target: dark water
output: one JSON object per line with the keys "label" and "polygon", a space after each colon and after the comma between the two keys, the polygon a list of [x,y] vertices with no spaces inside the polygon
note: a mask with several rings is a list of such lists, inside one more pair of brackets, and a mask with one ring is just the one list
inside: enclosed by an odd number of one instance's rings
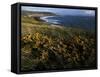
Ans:
{"label": "dark water", "polygon": [[78,28],[77,27],[85,29],[91,29],[91,30],[95,28],[95,17],[93,16],[44,16],[46,17],[41,17],[42,20],[44,20],[49,23],[60,25],[67,26],[74,27]]}

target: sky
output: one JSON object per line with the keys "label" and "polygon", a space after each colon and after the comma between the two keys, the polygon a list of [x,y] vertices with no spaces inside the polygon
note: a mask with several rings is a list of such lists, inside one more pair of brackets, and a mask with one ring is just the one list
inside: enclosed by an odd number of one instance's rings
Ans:
{"label": "sky", "polygon": [[95,10],[90,10],[76,9],[71,9],[63,8],[65,9],[61,8],[56,8],[42,7],[38,7],[26,6],[22,6],[21,9],[23,10],[30,11],[43,12],[49,12],[54,13],[60,15],[76,15],[89,16],[95,16]]}

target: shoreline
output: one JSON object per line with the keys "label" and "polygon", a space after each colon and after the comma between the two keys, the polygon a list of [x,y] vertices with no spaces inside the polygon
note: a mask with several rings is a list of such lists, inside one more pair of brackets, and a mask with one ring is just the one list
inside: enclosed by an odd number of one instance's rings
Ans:
{"label": "shoreline", "polygon": [[[77,28],[74,26],[66,26],[62,25],[57,22],[58,20],[54,22],[52,20],[53,23],[48,22],[46,18],[51,17],[55,17],[53,16],[32,16],[32,18],[33,18],[37,21],[47,24],[50,26],[59,27],[59,28],[66,27]],[[84,30],[88,32],[92,32],[93,33],[95,31],[91,30],[86,30],[85,28],[77,27],[79,29]]]}
{"label": "shoreline", "polygon": [[53,17],[55,16],[44,16],[39,18],[42,20],[43,20],[48,23],[55,25],[61,25],[58,21],[60,20],[54,20],[56,19],[52,20],[54,19],[49,20],[51,19],[48,20],[47,18]]}

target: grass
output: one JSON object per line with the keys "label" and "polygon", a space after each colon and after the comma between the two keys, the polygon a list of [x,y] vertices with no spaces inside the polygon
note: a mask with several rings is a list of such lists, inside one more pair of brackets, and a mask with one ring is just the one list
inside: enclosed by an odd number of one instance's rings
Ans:
{"label": "grass", "polygon": [[96,61],[95,42],[95,37],[94,33],[89,32],[81,29],[69,27],[67,27],[56,25],[45,23],[46,22],[36,20],[36,19],[25,16],[26,17],[22,16],[21,22],[22,20],[22,30],[21,35],[22,33],[21,40],[21,70],[40,70],[57,69],[65,69],[69,68],[90,67],[94,67],[96,64],[95,59]]}

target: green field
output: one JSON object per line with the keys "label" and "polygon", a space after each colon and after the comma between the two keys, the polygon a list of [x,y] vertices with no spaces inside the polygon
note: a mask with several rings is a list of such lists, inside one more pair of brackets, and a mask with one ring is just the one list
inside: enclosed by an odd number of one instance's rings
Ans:
{"label": "green field", "polygon": [[36,19],[36,18],[23,15],[22,14],[21,21],[21,56],[21,69],[22,71],[29,70],[40,70],[57,69],[62,69],[73,68],[94,67],[96,64],[95,59],[96,61],[95,43],[96,41],[95,37],[95,33],[86,31],[82,29],[69,27],[60,26],[60,25],[49,24],[40,20]]}

